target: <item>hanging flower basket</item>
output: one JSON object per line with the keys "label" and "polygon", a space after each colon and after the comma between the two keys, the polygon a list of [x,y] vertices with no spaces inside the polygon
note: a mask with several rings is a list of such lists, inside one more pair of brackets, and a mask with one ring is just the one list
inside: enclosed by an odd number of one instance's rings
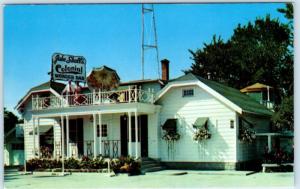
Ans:
{"label": "hanging flower basket", "polygon": [[252,143],[254,142],[256,138],[255,133],[256,133],[253,129],[243,126],[241,128],[240,126],[239,133],[239,139],[244,142],[248,143]]}
{"label": "hanging flower basket", "polygon": [[167,141],[178,141],[180,138],[180,134],[179,134],[176,132],[170,132],[166,131],[162,138],[163,139]]}
{"label": "hanging flower basket", "polygon": [[198,141],[198,142],[204,140],[209,139],[211,138],[211,134],[207,128],[203,127],[204,128],[198,128],[196,132],[194,133],[193,140]]}

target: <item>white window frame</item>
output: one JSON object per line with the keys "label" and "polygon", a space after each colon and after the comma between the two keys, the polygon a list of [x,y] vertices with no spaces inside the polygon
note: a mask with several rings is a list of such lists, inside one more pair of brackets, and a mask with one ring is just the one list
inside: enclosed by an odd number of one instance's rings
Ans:
{"label": "white window frame", "polygon": [[[183,88],[182,91],[182,96],[183,98],[190,97],[194,97],[195,93],[195,89],[191,87],[192,88]],[[189,91],[192,90],[192,95],[188,94],[190,95],[185,94],[185,91]]]}
{"label": "white window frame", "polygon": [[[102,136],[101,137],[106,139],[108,136],[109,132],[108,128],[108,124],[104,123],[103,123],[101,128],[103,129],[103,126],[106,125],[106,129],[107,133],[106,131],[107,135],[106,136]],[[100,134],[100,132],[98,137],[98,127],[100,131],[100,127],[98,123],[97,125],[97,137],[100,138]],[[103,132],[101,132],[102,135],[103,135]]]}

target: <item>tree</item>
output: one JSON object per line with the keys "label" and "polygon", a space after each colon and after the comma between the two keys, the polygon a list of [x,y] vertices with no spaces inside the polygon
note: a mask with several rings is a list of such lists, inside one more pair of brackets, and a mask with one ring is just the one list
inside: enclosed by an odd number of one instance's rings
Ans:
{"label": "tree", "polygon": [[[205,77],[210,74],[211,79],[219,81],[226,83],[230,81],[229,77],[230,77],[228,73],[229,73],[232,66],[230,65],[231,63],[229,59],[229,55],[230,43],[226,43],[219,37],[217,38],[214,34],[211,44],[208,44],[204,43],[204,48],[200,49],[195,52],[191,50],[188,51],[192,54],[194,62],[192,65],[191,70],[192,72],[202,76]],[[222,69],[216,65],[220,65],[218,64],[222,65]]]}
{"label": "tree", "polygon": [[280,105],[277,107],[275,112],[273,116],[272,117],[272,121],[277,129],[282,130],[284,127],[284,129],[293,130],[294,128],[294,97],[292,94],[291,96],[285,97]]}
{"label": "tree", "polygon": [[[193,62],[190,69],[184,72],[192,72],[206,78],[209,72],[211,79],[225,84],[232,87],[239,89],[257,82],[263,83],[274,87],[275,97],[275,103],[279,105],[275,110],[280,111],[281,102],[287,102],[286,98],[290,98],[293,94],[293,31],[292,20],[287,23],[282,23],[277,19],[271,19],[269,15],[266,15],[265,18],[256,18],[255,22],[250,22],[244,25],[239,24],[234,30],[233,34],[228,41],[224,41],[219,37],[213,36],[211,43],[207,44],[205,42],[204,47],[195,51],[189,50],[192,56]],[[286,18],[293,19],[293,12],[292,5],[287,4],[285,9],[277,10],[284,13]],[[283,111],[288,109],[283,107]]]}
{"label": "tree", "polygon": [[7,133],[8,132],[15,127],[16,124],[19,123],[19,120],[17,116],[13,113],[7,110],[6,109],[5,107],[4,110],[4,133]]}

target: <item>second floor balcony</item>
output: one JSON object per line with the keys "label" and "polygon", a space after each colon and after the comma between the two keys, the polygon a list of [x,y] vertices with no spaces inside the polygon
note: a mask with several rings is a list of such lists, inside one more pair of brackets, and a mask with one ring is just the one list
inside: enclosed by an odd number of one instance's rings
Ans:
{"label": "second floor balcony", "polygon": [[108,104],[127,103],[133,103],[137,102],[154,104],[154,92],[142,90],[143,89],[126,89],[128,90],[109,91],[88,93],[82,94],[66,95],[46,97],[32,97],[32,110],[54,109],[81,106],[88,106]]}

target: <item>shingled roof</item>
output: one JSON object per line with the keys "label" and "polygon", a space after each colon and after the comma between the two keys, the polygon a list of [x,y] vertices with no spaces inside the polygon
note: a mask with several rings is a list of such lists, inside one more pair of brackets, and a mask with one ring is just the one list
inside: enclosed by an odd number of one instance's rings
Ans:
{"label": "shingled roof", "polygon": [[274,113],[268,109],[267,108],[256,101],[252,99],[247,95],[242,93],[238,90],[236,89],[214,81],[205,79],[199,76],[190,73],[187,74],[172,80],[169,82],[185,81],[194,80],[198,80],[200,81],[209,87],[223,96],[236,105],[240,107],[243,111],[263,115],[271,116]]}

